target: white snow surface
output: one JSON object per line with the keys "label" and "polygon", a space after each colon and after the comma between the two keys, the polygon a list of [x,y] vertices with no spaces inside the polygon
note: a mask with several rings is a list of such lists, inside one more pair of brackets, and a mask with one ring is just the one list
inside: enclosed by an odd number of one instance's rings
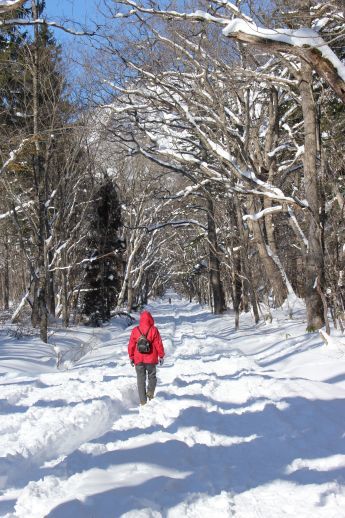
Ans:
{"label": "white snow surface", "polygon": [[250,315],[241,316],[241,329],[235,332],[232,312],[217,317],[210,314],[207,309],[169,293],[173,303],[164,298],[149,305],[163,338],[166,351],[165,364],[158,369],[158,384],[155,398],[142,408],[138,406],[135,371],[127,359],[127,344],[130,331],[119,318],[99,330],[82,327],[56,331],[47,346],[34,337],[19,340],[0,333],[0,432],[0,516],[27,518],[116,518],[207,518],[211,517],[262,518],[298,517],[303,518],[345,518],[345,337],[334,338],[325,346],[318,333],[306,334],[301,304],[295,300],[293,320],[283,310],[275,311],[272,323],[254,325]]}

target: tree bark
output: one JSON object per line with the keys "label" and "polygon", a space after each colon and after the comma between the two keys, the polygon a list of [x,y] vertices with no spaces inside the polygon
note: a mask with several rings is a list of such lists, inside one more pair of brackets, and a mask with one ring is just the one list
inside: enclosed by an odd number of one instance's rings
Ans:
{"label": "tree bark", "polygon": [[249,294],[250,302],[253,310],[255,323],[258,323],[260,319],[259,312],[249,264],[248,263],[248,229],[245,229],[243,223],[242,214],[237,196],[234,196],[234,203],[236,215],[236,221],[235,225],[238,229],[240,238],[242,271],[243,271],[244,277],[242,277],[242,300],[243,310],[247,312],[248,300],[247,292]]}
{"label": "tree bark", "polygon": [[[270,157],[269,154],[277,145],[278,141],[279,126],[278,111],[278,93],[275,87],[271,87],[270,93],[269,110],[269,123],[265,141],[265,154],[264,158],[265,166],[268,171],[268,183],[274,185],[274,179],[277,169],[276,156]],[[278,256],[278,254],[274,232],[273,214],[269,213],[265,215],[265,227],[268,245],[274,256]],[[264,197],[264,208],[267,209],[273,207],[272,199],[268,197]]]}
{"label": "tree bark", "polygon": [[238,330],[239,328],[240,306],[242,295],[241,267],[241,261],[240,254],[236,251],[234,258],[234,264],[233,287],[233,303],[235,314],[235,329]]}
{"label": "tree bark", "polygon": [[317,132],[315,103],[312,88],[312,70],[309,64],[301,61],[301,79],[299,85],[300,90],[304,123],[304,131],[305,137],[304,148],[305,148],[303,160],[304,166],[304,177],[305,195],[310,209],[308,221],[308,247],[306,259],[306,279],[305,298],[307,310],[307,326],[310,331],[321,328],[324,324],[324,317],[322,300],[317,289],[316,282],[319,278],[321,291],[324,286],[324,263],[323,240],[323,232],[320,221],[320,198],[317,177],[317,167],[316,163],[317,155]]}
{"label": "tree bark", "polygon": [[128,280],[127,295],[127,311],[130,312],[132,310],[134,302],[134,289],[132,280],[132,276],[130,276]]}
{"label": "tree bark", "polygon": [[218,257],[218,247],[215,222],[214,219],[214,206],[210,194],[207,197],[207,211],[208,233],[209,261],[209,269],[210,283],[213,301],[213,310],[215,314],[221,314],[225,308],[224,294],[220,274],[220,263]]}
{"label": "tree bark", "polygon": [[42,190],[42,177],[44,169],[42,165],[42,157],[36,154],[33,159],[33,166],[38,197],[38,206],[37,210],[38,221],[38,225],[36,241],[36,270],[34,275],[33,290],[34,288],[33,299],[33,303],[31,320],[34,327],[40,327],[40,339],[47,344],[47,333],[48,319],[46,303],[46,274],[45,251],[45,202]]}
{"label": "tree bark", "polygon": [[51,252],[48,252],[47,258],[48,258],[47,270],[46,274],[47,278],[46,280],[47,286],[47,308],[49,312],[49,314],[53,317],[55,317],[56,308],[55,301],[55,292],[54,273],[50,271],[48,266],[51,262],[53,256]]}
{"label": "tree bark", "polygon": [[[68,327],[69,325],[70,314],[69,309],[69,303],[68,282],[68,274],[66,270],[67,269],[62,269],[62,275],[63,295],[63,299],[62,304],[63,309],[62,311],[64,327]],[[63,263],[66,267],[67,261],[67,259],[65,250],[63,250],[62,255],[63,259]]]}
{"label": "tree bark", "polygon": [[[36,277],[34,284],[34,298],[32,314],[32,324],[35,326],[39,325],[40,331],[40,337],[42,341],[47,342],[47,332],[48,320],[46,302],[46,289],[47,291],[46,274],[45,245],[46,215],[45,196],[46,192],[45,183],[45,172],[39,139],[39,47],[39,36],[38,27],[35,25],[34,32],[33,61],[32,66],[33,94],[33,118],[35,149],[35,154],[33,158],[33,165],[37,196],[38,225],[37,236],[37,255],[36,266],[37,270]],[[32,0],[32,13],[34,18],[37,18],[38,12],[36,0]]]}
{"label": "tree bark", "polygon": [[[253,219],[249,219],[248,223],[252,230],[254,239],[256,244],[261,261],[265,270],[267,279],[271,286],[277,306],[281,306],[286,298],[288,293],[287,287],[285,282],[279,269],[267,247],[261,227],[260,221]],[[251,209],[251,213],[255,215],[256,211],[255,200],[252,198]]]}
{"label": "tree bark", "polygon": [[9,310],[10,288],[9,263],[9,242],[8,235],[6,232],[5,236],[4,249],[4,264],[3,287],[3,306],[5,310]]}

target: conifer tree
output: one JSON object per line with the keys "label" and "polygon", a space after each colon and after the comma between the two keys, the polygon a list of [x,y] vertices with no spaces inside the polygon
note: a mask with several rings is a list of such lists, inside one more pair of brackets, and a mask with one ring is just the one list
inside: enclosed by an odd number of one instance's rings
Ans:
{"label": "conifer tree", "polygon": [[119,275],[119,261],[121,254],[122,243],[118,236],[118,231],[121,225],[121,210],[115,186],[111,180],[107,179],[100,187],[95,196],[93,211],[91,215],[88,240],[88,251],[89,260],[85,269],[83,306],[82,311],[89,319],[91,325],[99,326],[101,322],[105,322],[110,319],[111,309],[116,306],[119,287],[118,283]]}

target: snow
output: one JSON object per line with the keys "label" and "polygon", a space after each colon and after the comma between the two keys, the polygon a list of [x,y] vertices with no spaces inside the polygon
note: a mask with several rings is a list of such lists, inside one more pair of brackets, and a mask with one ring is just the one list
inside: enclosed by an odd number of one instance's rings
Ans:
{"label": "snow", "polygon": [[[94,517],[156,518],[205,517],[268,518],[293,517],[340,518],[345,516],[345,438],[344,429],[345,369],[344,364],[345,338],[333,332],[327,346],[318,333],[305,334],[304,308],[298,299],[273,312],[272,323],[254,325],[249,314],[241,317],[239,332],[234,330],[234,315],[230,312],[221,317],[211,315],[206,308],[187,302],[170,291],[166,297],[149,305],[161,332],[167,353],[164,365],[158,369],[158,384],[155,398],[142,408],[138,406],[135,371],[129,364],[126,349],[131,328],[127,328],[124,319],[117,317],[102,328],[77,327],[66,329],[56,328],[47,346],[33,336],[18,340],[0,332],[1,433],[0,454],[0,516],[25,518]],[[292,306],[294,319],[287,318]]]}
{"label": "snow", "polygon": [[272,151],[267,153],[267,156],[271,158],[272,158],[278,153],[287,149],[290,149],[290,144],[286,143],[278,146],[273,150]]}
{"label": "snow", "polygon": [[245,221],[249,219],[250,220],[256,221],[262,218],[263,217],[274,213],[283,211],[283,207],[282,205],[278,205],[268,208],[264,209],[256,213],[257,214],[252,214],[244,215],[242,219]]}

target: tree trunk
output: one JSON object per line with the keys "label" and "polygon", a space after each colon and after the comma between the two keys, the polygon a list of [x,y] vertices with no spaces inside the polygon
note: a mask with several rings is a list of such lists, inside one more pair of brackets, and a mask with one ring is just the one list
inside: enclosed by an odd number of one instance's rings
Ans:
{"label": "tree trunk", "polygon": [[238,331],[239,327],[240,305],[242,297],[242,292],[241,269],[241,261],[240,254],[236,252],[234,259],[234,265],[233,288],[233,303],[235,314],[235,329]]}
{"label": "tree trunk", "polygon": [[46,281],[47,285],[47,308],[49,312],[49,314],[53,317],[55,317],[56,307],[55,302],[55,298],[54,273],[50,271],[49,272],[49,267],[48,265],[51,263],[53,256],[51,252],[49,252],[48,255],[48,260],[47,271],[46,275],[47,277]]}
{"label": "tree trunk", "polygon": [[7,232],[5,236],[4,251],[4,264],[3,287],[3,304],[4,310],[9,310],[10,289],[9,266],[9,242]]}
{"label": "tree trunk", "polygon": [[218,257],[218,247],[215,223],[214,218],[214,209],[213,202],[210,196],[207,196],[207,210],[208,232],[209,262],[209,269],[210,283],[213,300],[214,314],[221,314],[225,308],[224,294],[220,274],[220,265]]}
{"label": "tree trunk", "polygon": [[149,285],[149,278],[147,274],[145,280],[145,281],[143,289],[142,301],[143,305],[146,305],[148,301]]}
{"label": "tree trunk", "polygon": [[42,177],[44,174],[44,170],[41,155],[35,157],[34,162],[35,175],[39,179],[38,183],[39,187],[38,198],[38,219],[37,254],[36,262],[38,275],[35,284],[35,291],[34,304],[36,304],[36,308],[33,307],[33,313],[35,313],[35,325],[40,327],[40,337],[43,342],[47,343],[48,312],[46,302],[47,284],[45,254],[45,225],[46,213],[45,200],[43,195],[44,191],[40,188],[40,184],[42,184]]}
{"label": "tree trunk", "polygon": [[307,312],[307,328],[311,331],[321,328],[324,324],[323,304],[319,293],[317,290],[317,278],[320,282],[320,289],[323,290],[324,284],[324,263],[323,240],[323,231],[321,227],[319,210],[320,208],[320,200],[317,176],[317,167],[316,163],[317,153],[317,138],[316,111],[312,88],[312,71],[310,66],[301,60],[301,79],[299,84],[299,88],[301,96],[304,125],[305,140],[304,145],[305,150],[303,159],[304,165],[304,174],[305,194],[310,210],[308,224],[308,249],[306,259],[305,297]]}
{"label": "tree trunk", "polygon": [[131,275],[128,280],[127,297],[127,311],[131,313],[132,307],[133,309],[135,291],[133,285]]}
{"label": "tree trunk", "polygon": [[196,287],[198,303],[201,305],[202,305],[202,293],[201,282],[200,277],[198,280],[197,278]]}
{"label": "tree trunk", "polygon": [[242,277],[242,303],[243,309],[246,313],[248,310],[248,292],[254,315],[255,323],[258,323],[260,319],[258,307],[254,289],[250,267],[248,263],[248,230],[244,228],[241,210],[238,198],[234,195],[234,203],[236,215],[236,218],[233,225],[238,228],[241,250],[240,248],[242,271],[245,277]]}
{"label": "tree trunk", "polygon": [[[260,222],[254,219],[247,221],[253,232],[254,240],[258,250],[259,255],[265,271],[267,279],[271,286],[274,296],[275,301],[277,306],[281,306],[286,298],[288,293],[287,287],[279,269],[266,245]],[[252,199],[251,208],[252,215],[256,213],[255,199]]]}
{"label": "tree trunk", "polygon": [[[47,288],[46,277],[45,245],[46,217],[45,194],[46,196],[45,174],[39,138],[39,53],[39,30],[37,24],[34,28],[34,41],[32,71],[33,91],[33,126],[35,141],[35,154],[33,158],[33,165],[37,197],[38,224],[37,237],[37,257],[36,261],[37,275],[34,284],[34,301],[32,315],[32,322],[34,326],[39,325],[40,331],[40,337],[42,341],[47,342],[47,329],[48,323],[46,301],[46,292]],[[35,20],[38,16],[38,10],[36,0],[32,0],[32,13]]]}
{"label": "tree trunk", "polygon": [[[211,310],[212,314],[214,310],[213,299],[212,289],[210,276],[209,275],[208,282],[208,300],[209,306]],[[190,294],[190,303],[192,300],[192,298]]]}
{"label": "tree trunk", "polygon": [[[68,287],[68,283],[67,272],[64,268],[62,271],[63,294],[63,302],[62,300],[63,310],[62,314],[63,316],[63,322],[65,327],[68,327],[69,323],[69,302]],[[64,260],[65,258],[65,252],[64,254]],[[66,262],[63,263],[66,264]]]}
{"label": "tree trunk", "polygon": [[[125,272],[121,288],[116,307],[116,311],[120,310],[126,299],[126,295],[127,295],[130,288],[130,282],[131,272],[133,265],[139,246],[139,241],[135,235],[129,237],[128,241],[127,258],[127,263],[125,268]],[[127,298],[128,301],[128,295]]]}
{"label": "tree trunk", "polygon": [[[269,123],[265,141],[265,157],[264,155],[265,166],[268,172],[268,177],[267,179],[268,183],[274,185],[274,179],[277,170],[276,155],[272,157],[268,155],[278,144],[279,123],[278,110],[278,91],[272,86],[270,91],[269,114]],[[265,228],[268,245],[274,256],[278,256],[278,254],[274,232],[273,214],[269,213],[265,215]],[[273,206],[272,199],[268,197],[264,197],[264,208],[268,209]]]}

